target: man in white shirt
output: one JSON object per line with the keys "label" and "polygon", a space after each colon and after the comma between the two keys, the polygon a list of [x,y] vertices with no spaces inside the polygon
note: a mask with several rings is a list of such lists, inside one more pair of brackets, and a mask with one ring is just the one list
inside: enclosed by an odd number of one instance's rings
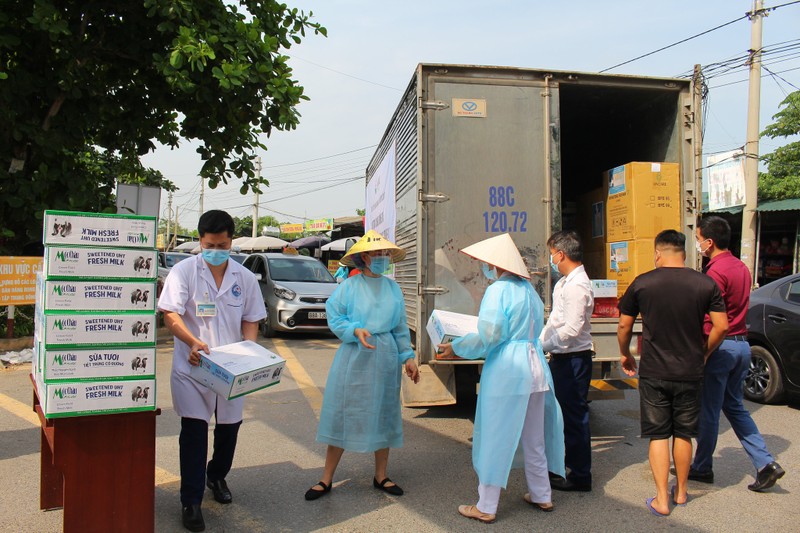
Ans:
{"label": "man in white shirt", "polygon": [[588,403],[587,399],[592,370],[591,316],[594,304],[591,284],[582,264],[582,245],[575,231],[561,231],[552,235],[547,242],[550,254],[550,265],[554,272],[563,276],[554,287],[552,309],[547,323],[540,336],[543,351],[550,353],[550,367],[553,378],[555,393],[563,413],[565,433],[565,463],[568,472],[566,478],[554,477],[550,480],[553,489],[569,491],[591,491],[591,450]]}
{"label": "man in white shirt", "polygon": [[[231,468],[243,412],[243,398],[226,400],[190,377],[190,367],[200,365],[201,354],[208,354],[211,348],[245,340],[257,341],[259,321],[267,316],[263,297],[256,277],[247,269],[229,258],[234,227],[234,220],[225,211],[213,210],[204,213],[197,222],[202,253],[193,258],[182,261],[172,268],[166,280],[158,305],[164,315],[165,323],[175,338],[172,371],[170,381],[174,409],[181,418],[179,449],[181,481],[180,491],[183,526],[190,531],[203,531],[205,527],[201,506],[205,486],[211,489],[215,500],[223,504],[232,503],[232,496],[225,479]],[[216,420],[212,458],[207,464],[209,422],[213,414]]]}

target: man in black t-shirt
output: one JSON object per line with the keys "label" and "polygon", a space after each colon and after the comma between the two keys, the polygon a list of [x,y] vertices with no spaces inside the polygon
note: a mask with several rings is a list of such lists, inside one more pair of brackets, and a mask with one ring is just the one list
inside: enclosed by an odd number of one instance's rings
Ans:
{"label": "man in black t-shirt", "polygon": [[[728,326],[724,303],[718,287],[709,277],[685,267],[685,235],[674,230],[664,230],[656,236],[654,257],[656,269],[636,277],[619,302],[620,315],[618,335],[623,370],[630,376],[636,375],[637,365],[630,352],[633,322],[638,315],[642,315],[643,341],[639,372],[641,436],[650,439],[649,458],[658,495],[645,501],[650,511],[655,516],[667,516],[670,511],[669,499],[676,505],[685,505],[688,495],[678,500],[686,491],[689,468],[692,457],[692,438],[697,436],[704,362],[724,339]],[[672,487],[670,499],[667,489],[670,461],[669,437],[673,437],[672,456],[676,468],[677,485]],[[703,331],[704,318],[707,313],[711,317],[712,329],[706,342]]]}

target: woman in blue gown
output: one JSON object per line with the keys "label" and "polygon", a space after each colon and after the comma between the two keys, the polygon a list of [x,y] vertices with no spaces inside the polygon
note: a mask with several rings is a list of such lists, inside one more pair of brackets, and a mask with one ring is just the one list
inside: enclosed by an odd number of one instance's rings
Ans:
{"label": "woman in blue gown", "polygon": [[544,305],[532,287],[526,266],[509,234],[504,234],[477,243],[462,250],[465,254],[481,261],[484,274],[493,281],[486,291],[479,309],[478,331],[437,346],[444,356],[456,355],[469,359],[485,358],[480,383],[473,438],[473,465],[479,477],[479,502],[475,505],[461,505],[458,510],[464,516],[488,523],[495,520],[501,489],[506,487],[512,465],[522,462],[514,457],[522,452],[528,492],[524,496],[525,501],[541,511],[553,511],[548,470],[560,475],[564,473],[564,451],[563,418],[554,394],[552,378],[538,339],[543,326]]}
{"label": "woman in blue gown", "polygon": [[327,318],[330,329],[343,342],[336,353],[327,380],[316,440],[327,445],[325,465],[322,479],[305,493],[306,500],[316,500],[330,491],[335,471],[344,451],[375,452],[374,487],[393,495],[403,495],[403,490],[386,476],[389,448],[401,448],[403,441],[400,393],[401,368],[416,383],[420,379],[412,348],[401,289],[394,280],[382,275],[391,263],[403,260],[405,252],[371,229],[341,260],[344,265],[360,267],[362,274],[351,277],[340,284],[326,303]]}

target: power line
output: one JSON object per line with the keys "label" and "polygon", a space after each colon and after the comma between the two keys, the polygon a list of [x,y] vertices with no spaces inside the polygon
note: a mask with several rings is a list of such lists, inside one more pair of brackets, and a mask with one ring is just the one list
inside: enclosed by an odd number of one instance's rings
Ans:
{"label": "power line", "polygon": [[331,158],[356,152],[376,147],[378,145],[376,144],[348,151],[330,155],[298,162],[289,163],[271,166],[267,166],[261,167],[265,169],[278,168],[288,166],[297,165],[320,160]]}
{"label": "power line", "polygon": [[[710,88],[714,89],[732,85],[748,82],[749,78],[723,84],[711,86]],[[788,69],[776,72],[776,74],[784,73],[798,70],[800,67],[796,67],[794,68]],[[762,74],[763,79],[766,75]]]}
{"label": "power line", "polygon": [[[790,82],[784,78],[773,72],[766,67],[762,67],[773,77],[773,80],[775,77],[779,78],[786,83],[792,87],[797,90],[800,90],[800,88]],[[787,95],[789,94],[784,91],[785,96],[789,96]]]}
{"label": "power line", "polygon": [[[692,36],[655,50],[618,64],[600,71],[598,72],[602,73],[630,63],[657,53],[673,47],[722,28],[735,23],[739,21],[750,17],[754,13],[748,12],[743,16]],[[800,0],[797,0],[771,7],[764,7],[761,11],[766,13],[784,7],[800,3]]]}
{"label": "power line", "polygon": [[369,80],[345,73],[331,68],[300,57],[294,55],[284,54],[291,58],[300,60],[311,64],[316,66],[336,73],[353,79],[374,85],[389,89],[396,91],[403,92],[403,89],[393,87]]}
{"label": "power line", "polygon": [[732,24],[744,19],[749,18],[747,14],[738,18],[692,36],[655,50],[618,64],[599,71],[601,73],[609,71],[616,68],[630,63],[668,49],[696,38]]}

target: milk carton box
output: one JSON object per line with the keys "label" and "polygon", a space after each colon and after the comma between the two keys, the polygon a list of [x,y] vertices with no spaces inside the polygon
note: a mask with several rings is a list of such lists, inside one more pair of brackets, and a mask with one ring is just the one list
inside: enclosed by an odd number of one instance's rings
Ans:
{"label": "milk carton box", "polygon": [[45,311],[131,311],[135,310],[155,312],[155,305],[156,283],[152,281],[83,280],[45,280],[42,275],[37,275],[37,304]]}
{"label": "milk carton box", "polygon": [[210,349],[211,353],[207,355],[201,352],[200,366],[192,366],[190,370],[190,376],[194,379],[212,390],[223,398],[230,399],[245,395],[278,383],[285,364],[285,360],[272,352],[251,341],[244,341],[230,344]]}
{"label": "milk carton box", "polygon": [[617,298],[618,288],[618,280],[602,279],[594,279],[590,280],[592,288],[593,295],[595,299],[600,298]]}
{"label": "milk carton box", "polygon": [[[460,337],[468,333],[473,333],[477,332],[478,320],[477,316],[469,315],[436,309],[431,314],[426,326],[426,330],[433,344],[433,351],[437,352],[437,345],[452,342],[453,339]],[[437,353],[437,359],[443,359]]]}
{"label": "milk carton box", "polygon": [[156,347],[109,347],[103,346],[87,349],[67,348],[47,349],[39,342],[34,342],[34,357],[38,359],[43,381],[47,383],[62,381],[92,381],[112,379],[155,379],[156,355]]}
{"label": "milk carton box", "polygon": [[123,312],[98,314],[85,312],[65,314],[44,312],[37,307],[35,323],[35,335],[47,349],[66,346],[154,346],[156,342],[156,314],[151,312]]}
{"label": "milk carton box", "polygon": [[155,379],[131,380],[111,380],[87,382],[70,382],[46,383],[41,379],[35,380],[40,402],[45,418],[57,418],[133,412],[152,411],[156,409],[156,383]]}
{"label": "milk carton box", "polygon": [[47,210],[44,212],[43,233],[43,241],[45,245],[72,245],[140,248],[151,249],[155,248],[157,218],[134,215],[93,213]]}
{"label": "milk carton box", "polygon": [[45,248],[42,274],[45,280],[90,278],[97,279],[132,279],[155,280],[157,276],[157,252],[153,250],[143,250],[116,248],[96,248],[69,246],[49,246]]}

